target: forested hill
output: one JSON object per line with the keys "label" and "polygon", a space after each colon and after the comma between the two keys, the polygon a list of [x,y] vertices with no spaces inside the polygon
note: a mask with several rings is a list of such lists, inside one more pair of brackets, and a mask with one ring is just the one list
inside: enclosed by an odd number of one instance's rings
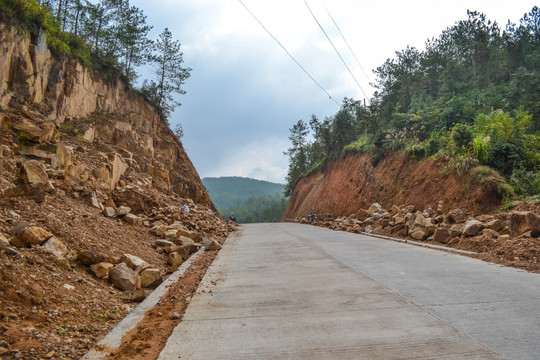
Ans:
{"label": "forested hill", "polygon": [[270,195],[283,194],[285,185],[255,179],[240,177],[205,177],[202,181],[216,207],[221,210],[230,207],[239,203],[244,202],[250,198]]}
{"label": "forested hill", "polygon": [[395,57],[387,60],[374,71],[376,78],[374,83],[377,90],[367,106],[352,99],[344,99],[341,109],[334,115],[320,120],[314,114],[308,123],[300,119],[290,130],[291,147],[287,151],[290,160],[286,193],[291,195],[300,179],[316,171],[325,171],[331,163],[353,153],[371,153],[375,163],[389,152],[406,152],[416,159],[440,156],[451,160],[448,171],[467,172],[480,164],[496,171],[508,182],[508,196],[532,197],[540,195],[540,89],[540,10],[536,5],[516,23],[509,22],[502,28],[480,12],[468,12],[466,20],[460,20],[436,37],[428,40],[424,50],[409,47],[396,53]]}

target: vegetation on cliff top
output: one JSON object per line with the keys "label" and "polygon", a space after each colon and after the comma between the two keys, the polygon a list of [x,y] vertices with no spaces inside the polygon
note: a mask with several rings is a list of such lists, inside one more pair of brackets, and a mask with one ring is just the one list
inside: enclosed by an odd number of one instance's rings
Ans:
{"label": "vegetation on cliff top", "polygon": [[[377,91],[367,107],[352,99],[344,99],[340,109],[336,114],[321,121],[315,116],[307,123],[300,119],[290,130],[291,147],[286,153],[290,159],[286,193],[291,194],[297,182],[305,175],[324,168],[326,163],[347,153],[372,151],[375,157],[387,150],[408,151],[417,158],[441,154],[451,157],[454,170],[465,171],[478,164],[487,165],[500,172],[521,196],[534,196],[540,193],[540,108],[540,9],[535,6],[530,12],[525,14],[518,25],[509,22],[504,30],[479,12],[468,12],[468,19],[457,22],[438,37],[427,41],[425,50],[421,51],[410,47],[396,53],[396,57],[388,60],[375,70]],[[310,132],[313,140],[308,142]]]}
{"label": "vegetation on cliff top", "polygon": [[147,37],[152,27],[146,23],[146,17],[141,9],[130,5],[128,0],[102,0],[98,1],[78,0],[71,1],[63,0],[0,0],[0,12],[15,20],[29,31],[35,44],[38,40],[41,33],[45,31],[48,47],[57,56],[74,56],[84,65],[92,68],[104,78],[110,78],[119,73],[131,87],[138,77],[137,68],[149,64],[155,68],[155,78],[145,80],[140,91],[162,114],[165,121],[172,111],[180,104],[174,96],[184,94],[182,87],[185,81],[190,75],[191,69],[182,67],[183,60],[179,41],[173,39],[171,32],[166,27],[156,41]]}

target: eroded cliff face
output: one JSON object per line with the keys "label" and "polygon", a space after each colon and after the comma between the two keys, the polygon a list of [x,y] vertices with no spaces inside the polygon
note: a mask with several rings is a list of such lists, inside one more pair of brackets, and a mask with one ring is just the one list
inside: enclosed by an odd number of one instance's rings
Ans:
{"label": "eroded cliff face", "polygon": [[282,219],[300,219],[313,212],[319,215],[326,214],[332,217],[347,216],[358,213],[362,209],[367,209],[376,202],[389,209],[394,205],[401,206],[414,205],[417,209],[436,208],[441,200],[447,210],[458,207],[473,212],[489,212],[499,207],[504,195],[498,187],[502,179],[491,176],[478,178],[469,174],[462,175],[450,170],[448,162],[441,159],[427,159],[420,162],[411,158],[406,154],[397,154],[389,152],[376,161],[371,154],[351,155],[330,164],[323,173],[316,173],[299,181],[291,197],[289,205]]}
{"label": "eroded cliff face", "polygon": [[[155,108],[145,101],[143,97],[130,90],[120,78],[105,81],[73,59],[55,59],[47,48],[44,33],[33,37],[5,19],[0,19],[0,124],[4,132],[12,131],[20,139],[14,150],[36,154],[47,146],[55,146],[62,142],[63,134],[72,135],[81,141],[92,144],[113,146],[106,155],[110,157],[108,163],[102,166],[74,167],[70,164],[62,164],[70,174],[105,191],[114,189],[126,167],[134,167],[138,172],[149,175],[145,181],[164,191],[172,191],[201,205],[213,206],[207,193],[196,171],[180,143],[160,117]],[[118,159],[109,153],[120,150],[127,152]]]}

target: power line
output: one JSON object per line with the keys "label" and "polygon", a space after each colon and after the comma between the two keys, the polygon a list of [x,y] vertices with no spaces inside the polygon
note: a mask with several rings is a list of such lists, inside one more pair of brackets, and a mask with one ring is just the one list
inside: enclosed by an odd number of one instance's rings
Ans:
{"label": "power line", "polygon": [[344,36],[339,27],[327,8],[325,6],[325,9],[327,13],[331,19],[341,36],[345,43],[348,47],[351,53],[355,59],[365,76],[368,81],[371,81],[368,75],[365,71],[351,47]]}
{"label": "power line", "polygon": [[322,26],[319,22],[309,6],[306,0],[304,0],[304,2],[312,16],[334,49],[336,53],[341,60],[351,76],[354,80],[366,98],[368,98],[368,97],[359,83],[347,65],[337,49],[331,40]]}
{"label": "power line", "polygon": [[238,0],[248,12],[261,26],[279,45],[289,56],[303,71],[322,91],[324,91],[327,96],[339,106],[340,106],[338,102],[315,80],[309,73],[292,55],[282,44],[264,25],[250,10],[242,1],[243,0]]}

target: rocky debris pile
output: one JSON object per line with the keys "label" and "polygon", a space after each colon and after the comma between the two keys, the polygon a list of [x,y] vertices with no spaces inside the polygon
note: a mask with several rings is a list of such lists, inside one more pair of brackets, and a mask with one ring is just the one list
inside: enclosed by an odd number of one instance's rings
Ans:
{"label": "rocky debris pile", "polygon": [[[138,143],[124,140],[137,137],[135,133],[113,133],[102,135],[109,129],[119,129],[118,123],[103,116],[98,125],[89,127],[83,121],[77,133],[64,124],[63,128],[42,119],[39,114],[26,111],[23,116],[0,113],[0,264],[0,358],[79,358],[134,306],[132,302],[141,301],[172,272],[202,246],[209,250],[217,250],[231,232],[236,230],[236,224],[221,220],[206,195],[198,194],[194,199],[201,199],[202,204],[180,194],[193,194],[192,184],[196,179],[186,178],[184,185],[179,181],[183,178],[177,174],[174,186],[162,154],[157,149],[138,148]],[[109,137],[121,139],[118,144],[108,143]]]}
{"label": "rocky debris pile", "polygon": [[[336,230],[358,233],[364,232],[438,244],[471,251],[484,255],[484,258],[501,263],[527,269],[533,271],[540,271],[540,217],[533,211],[522,211],[516,210],[505,213],[490,215],[480,215],[474,216],[459,208],[445,211],[444,202],[439,202],[436,209],[429,208],[420,210],[411,205],[398,207],[394,205],[389,209],[383,209],[381,205],[377,203],[372,204],[367,210],[361,209],[356,213],[347,217],[343,216],[334,219],[326,215],[318,217],[312,224]],[[304,223],[310,223],[306,217],[296,221]]]}

